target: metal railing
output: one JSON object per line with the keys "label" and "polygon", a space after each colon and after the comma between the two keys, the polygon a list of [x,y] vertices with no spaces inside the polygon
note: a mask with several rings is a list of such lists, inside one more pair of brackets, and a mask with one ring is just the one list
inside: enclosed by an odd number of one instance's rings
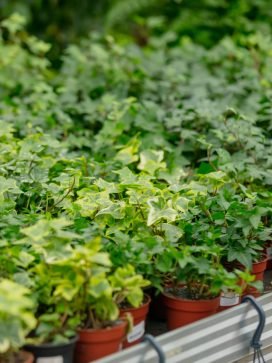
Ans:
{"label": "metal railing", "polygon": [[[156,363],[160,362],[175,363],[229,363],[233,362],[246,363],[254,361],[253,338],[257,328],[260,327],[259,313],[252,305],[250,301],[246,301],[240,305],[189,325],[164,334],[157,338],[149,339],[138,345],[107,357],[95,362],[104,363]],[[264,328],[261,332],[257,330],[255,337],[261,335],[262,350],[265,362],[272,362],[272,293],[269,293],[256,300],[265,314],[266,320]],[[154,342],[162,352],[158,353],[154,348]],[[260,360],[255,360],[255,362],[263,362]]]}

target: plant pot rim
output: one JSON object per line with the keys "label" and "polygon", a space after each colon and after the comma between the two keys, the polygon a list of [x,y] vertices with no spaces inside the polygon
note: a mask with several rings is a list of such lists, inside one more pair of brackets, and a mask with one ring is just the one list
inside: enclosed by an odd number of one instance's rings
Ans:
{"label": "plant pot rim", "polygon": [[27,349],[27,347],[31,348],[32,347],[49,348],[56,347],[65,347],[71,344],[75,344],[78,340],[79,339],[78,335],[75,335],[75,336],[69,339],[69,341],[65,342],[53,343],[55,342],[50,343],[32,344],[33,343],[24,345],[24,349],[28,350]]}
{"label": "plant pot rim", "polygon": [[137,308],[133,307],[127,307],[123,308],[119,307],[120,311],[124,312],[129,311],[136,311],[143,308],[144,307],[148,306],[151,302],[151,297],[147,294],[145,294],[144,297],[144,302],[138,307]]}
{"label": "plant pot rim", "polygon": [[[225,266],[233,266],[234,268],[241,269],[246,269],[246,266],[239,262],[240,261],[235,260],[233,261],[228,261],[224,262]],[[268,261],[268,259],[267,255],[263,254],[260,260],[259,260],[255,262],[252,261],[252,266],[255,265],[264,263]]]}
{"label": "plant pot rim", "polygon": [[[178,300],[186,302],[198,302],[203,303],[211,301],[216,301],[214,300],[220,299],[221,293],[221,292],[216,296],[209,299],[193,299],[185,298],[178,296],[172,295],[174,294],[168,293],[164,288],[164,291],[162,293],[163,296],[167,298],[169,298],[173,300]],[[167,288],[169,288],[168,286]]]}
{"label": "plant pot rim", "polygon": [[268,257],[265,255],[263,255],[261,260],[254,262],[251,263],[254,265],[264,263],[268,261]]}
{"label": "plant pot rim", "polygon": [[114,325],[109,326],[102,328],[79,328],[78,330],[78,334],[82,333],[83,332],[93,333],[98,332],[102,332],[108,330],[119,329],[121,325],[126,325],[129,323],[124,319],[120,318],[112,323],[114,323]]}

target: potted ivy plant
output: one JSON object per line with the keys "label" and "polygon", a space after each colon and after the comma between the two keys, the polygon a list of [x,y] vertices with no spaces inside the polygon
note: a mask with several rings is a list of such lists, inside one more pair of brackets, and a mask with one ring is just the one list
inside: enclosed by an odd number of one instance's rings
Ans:
{"label": "potted ivy plant", "polygon": [[166,307],[167,325],[169,330],[175,329],[216,313],[219,308],[221,291],[227,289],[240,290],[237,280],[237,276],[233,273],[227,272],[220,263],[220,257],[221,249],[217,246],[183,246],[179,248],[169,248],[167,257],[171,262],[172,282],[165,288],[163,293],[164,303]]}
{"label": "potted ivy plant", "polygon": [[63,363],[73,363],[75,345],[77,340],[77,335],[76,331],[79,324],[79,319],[71,302],[73,295],[68,289],[74,282],[72,275],[66,274],[67,266],[61,264],[62,260],[68,257],[72,251],[72,245],[79,242],[80,236],[68,230],[71,222],[64,218],[55,218],[49,219],[41,218],[34,224],[28,227],[22,228],[21,233],[25,236],[16,243],[28,247],[28,260],[30,262],[25,271],[27,275],[24,280],[29,284],[37,307],[35,315],[37,323],[34,329],[30,332],[28,342],[24,349],[33,353],[35,360],[50,359],[60,358]]}
{"label": "potted ivy plant", "polygon": [[143,289],[149,285],[149,281],[144,279],[141,275],[135,273],[135,269],[131,264],[126,266],[117,268],[114,274],[110,278],[111,283],[114,290],[114,299],[120,310],[120,316],[124,317],[128,314],[130,314],[132,318],[133,327],[127,336],[125,341],[123,343],[123,347],[128,347],[139,343],[145,332],[145,328],[146,318],[148,313],[151,300],[150,296],[144,293]]}
{"label": "potted ivy plant", "polygon": [[113,290],[110,279],[112,266],[108,254],[99,251],[100,247],[100,240],[93,240],[89,243],[76,245],[68,251],[62,250],[62,254],[46,255],[40,262],[36,263],[30,274],[33,284],[33,294],[38,306],[36,314],[37,320],[37,326],[30,332],[31,344],[26,345],[26,349],[34,354],[36,359],[54,358],[61,357],[62,362],[66,363],[79,362],[88,362],[114,352],[119,349],[126,334],[128,324],[126,320],[119,318],[118,304],[114,301]]}
{"label": "potted ivy plant", "polygon": [[[37,289],[38,298],[40,303],[41,313],[38,319],[39,323],[34,335],[41,337],[43,333],[60,343],[63,338],[73,338],[77,332],[78,338],[76,346],[75,359],[77,363],[86,363],[117,351],[121,348],[128,329],[128,318],[120,317],[119,304],[124,298],[128,298],[134,303],[140,304],[139,290],[140,286],[146,285],[146,281],[134,273],[132,266],[124,267],[124,271],[114,270],[108,254],[100,251],[101,245],[99,238],[95,238],[88,242],[76,242],[67,249],[65,244],[56,252],[49,254],[45,253],[43,260],[34,267],[41,289]],[[131,277],[123,284],[118,283],[120,273]],[[132,282],[137,282],[138,286],[132,292],[131,287]],[[74,358],[71,351],[69,363]]]}
{"label": "potted ivy plant", "polygon": [[[187,194],[195,192],[196,195],[190,208],[190,212],[191,216],[184,222],[185,238],[188,244],[214,244],[222,247],[222,262],[228,271],[232,271],[240,269],[251,273],[256,281],[255,286],[249,276],[250,288],[246,291],[258,296],[262,285],[258,282],[263,280],[263,276],[266,265],[266,257],[264,251],[265,243],[271,233],[270,229],[264,225],[263,219],[269,211],[268,204],[261,201],[257,193],[250,190],[245,186],[228,180],[222,172],[213,172],[203,175],[198,175],[198,180],[192,185],[194,189],[190,190],[186,185]],[[234,305],[239,300],[237,296],[233,301]]]}
{"label": "potted ivy plant", "polygon": [[136,274],[133,267],[129,265],[119,269],[114,268],[107,253],[101,252],[100,238],[95,238],[87,243],[83,241],[81,236],[69,230],[71,222],[64,218],[41,219],[35,224],[20,231],[26,236],[17,243],[28,246],[31,253],[31,262],[27,270],[27,279],[30,283],[37,306],[37,326],[31,332],[31,343],[25,347],[34,354],[36,359],[62,357],[63,363],[72,363],[75,344],[78,337],[76,360],[81,363],[89,361],[114,352],[120,348],[128,327],[128,319],[124,317],[124,313],[120,315],[121,304],[126,301],[130,303],[132,307],[137,308],[141,305],[144,297],[141,289],[149,283],[140,275]]}
{"label": "potted ivy plant", "polygon": [[36,323],[34,315],[35,306],[33,301],[30,297],[30,291],[26,288],[8,279],[2,279],[0,282],[0,324],[1,328],[0,343],[0,363],[33,363],[35,357],[30,353],[19,349],[25,344],[28,333],[35,327]]}
{"label": "potted ivy plant", "polygon": [[61,290],[64,288],[63,283],[69,280],[61,277],[60,273],[65,273],[64,269],[56,268],[45,260],[36,263],[30,274],[33,283],[32,290],[33,296],[36,300],[37,309],[36,314],[37,323],[35,328],[31,331],[27,345],[25,345],[25,349],[33,354],[36,360],[46,359],[54,359],[61,358],[63,363],[73,363],[75,346],[77,339],[76,331],[79,321],[72,308],[69,294]]}
{"label": "potted ivy plant", "polygon": [[225,256],[229,270],[231,262],[233,268],[238,268],[242,270],[246,270],[251,273],[254,278],[255,286],[249,286],[244,293],[250,293],[256,297],[260,295],[260,292],[263,288],[264,271],[266,270],[267,260],[267,255],[265,249],[266,241],[271,232],[269,227],[268,229],[261,220],[267,214],[267,208],[258,206],[258,201],[255,193],[250,194],[247,190],[247,196],[239,195],[234,196],[231,205],[228,209],[225,222],[226,226],[226,232],[225,236],[221,238],[220,244],[224,246]]}
{"label": "potted ivy plant", "polygon": [[[78,291],[74,296],[73,301],[81,322],[80,327],[78,330],[79,338],[76,348],[76,363],[87,363],[94,360],[115,352],[120,349],[128,331],[130,321],[129,317],[120,314],[120,304],[126,299],[136,306],[140,305],[143,297],[140,288],[148,283],[142,277],[136,274],[132,266],[126,266],[113,271],[112,264],[107,253],[100,252],[100,244],[98,239],[94,239],[89,243],[75,249],[70,259],[70,264],[71,270],[76,276]],[[131,284],[138,284],[132,289]],[[120,282],[122,276],[127,278]]]}

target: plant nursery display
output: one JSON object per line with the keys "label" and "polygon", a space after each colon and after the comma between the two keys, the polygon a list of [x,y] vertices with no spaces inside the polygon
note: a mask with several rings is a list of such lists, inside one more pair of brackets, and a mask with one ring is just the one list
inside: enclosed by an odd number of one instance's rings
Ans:
{"label": "plant nursery display", "polygon": [[[120,0],[110,4],[105,1],[93,6],[84,1],[80,7],[83,22],[64,38],[58,20],[77,19],[71,2],[66,1],[62,14],[53,1],[44,6],[44,16],[40,19],[40,2],[32,1],[30,6],[14,0],[5,7],[6,13],[18,8],[25,13],[4,14],[0,23],[0,329],[0,363],[31,363],[60,357],[62,363],[87,363],[140,342],[145,332],[147,319],[157,311],[167,322],[168,330],[176,329],[238,304],[245,294],[260,295],[263,291],[264,272],[271,267],[272,173],[272,40],[270,23],[265,25],[267,6],[264,1],[242,2],[244,6],[204,0],[198,2],[199,15],[195,14],[197,6],[196,1],[182,3],[170,0],[141,1],[129,8]],[[47,28],[42,38],[51,39],[58,33],[53,45],[35,36],[39,19]],[[85,13],[89,9],[98,31],[85,32]],[[216,12],[221,15],[222,22],[209,19]],[[186,13],[195,24],[189,25]],[[200,24],[207,15],[206,27]],[[52,8],[56,10],[49,20]]]}

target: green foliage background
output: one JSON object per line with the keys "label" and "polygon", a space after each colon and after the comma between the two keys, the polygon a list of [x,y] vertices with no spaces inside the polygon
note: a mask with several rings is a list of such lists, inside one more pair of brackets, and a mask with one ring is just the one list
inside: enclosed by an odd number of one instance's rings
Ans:
{"label": "green foliage background", "polygon": [[[36,331],[45,339],[51,339],[54,332],[59,331],[57,339],[73,335],[79,320],[67,320],[67,327],[59,326],[64,309],[73,317],[71,302],[75,300],[80,277],[74,269],[68,276],[63,271],[77,265],[75,258],[92,255],[92,248],[108,253],[114,269],[130,263],[160,291],[169,276],[173,279],[204,287],[206,297],[220,292],[222,288],[234,288],[238,272],[229,276],[222,263],[238,261],[250,270],[253,262],[261,258],[267,241],[271,240],[272,162],[272,60],[271,9],[267,0],[238,1],[210,0],[193,1],[153,0],[80,1],[0,1],[1,21],[0,31],[0,278],[10,279],[33,290],[40,325]],[[49,279],[48,274],[61,273],[62,278]],[[93,241],[93,237],[100,237],[97,247]]]}
{"label": "green foliage background", "polygon": [[[3,55],[0,64],[1,121],[3,144],[3,215],[11,212],[34,221],[41,215],[84,217],[93,221],[108,213],[114,219],[123,219],[130,214],[131,224],[119,226],[115,232],[122,231],[137,238],[153,234],[166,237],[168,232],[151,227],[154,220],[159,226],[167,220],[175,225],[179,214],[172,205],[176,192],[183,194],[182,183],[203,182],[203,175],[223,172],[222,185],[230,183],[236,197],[242,202],[248,188],[256,205],[250,205],[253,209],[270,197],[269,187],[272,183],[271,104],[271,49],[270,10],[267,1],[175,1],[171,0],[94,2],[82,1],[79,6],[71,1],[34,1],[26,2],[1,0],[2,17],[0,50]],[[126,210],[132,200],[127,198],[132,191],[123,191],[122,178],[128,178],[147,188],[145,197],[137,195],[145,203],[138,208],[145,220],[134,226],[135,216]],[[101,202],[88,206],[94,197],[92,188],[102,189]],[[27,20],[17,13],[8,20],[4,17],[15,10],[25,14]],[[34,37],[34,33],[54,42],[48,44]],[[92,192],[88,198],[84,197],[85,187],[91,188]],[[270,211],[266,208],[267,218],[265,224],[269,226]],[[148,178],[146,186],[141,178],[143,173]],[[57,62],[58,70],[53,67],[50,58]],[[105,196],[103,190],[114,189]],[[147,229],[138,231],[145,222]],[[248,240],[252,241],[252,235],[247,231]],[[105,203],[107,213],[100,210]],[[207,201],[210,192],[205,186]],[[113,221],[107,221],[111,231]],[[259,216],[263,218],[263,210],[259,210]],[[118,183],[113,187],[105,183]],[[252,227],[258,227],[254,221]]]}
{"label": "green foliage background", "polygon": [[0,19],[16,12],[23,14],[28,20],[28,30],[54,45],[50,54],[51,58],[58,64],[57,59],[62,49],[70,43],[91,32],[97,31],[118,34],[122,38],[131,36],[140,44],[145,45],[154,33],[161,34],[167,31],[173,31],[182,36],[189,36],[199,44],[210,47],[227,35],[237,38],[242,34],[250,34],[261,31],[267,35],[271,30],[271,23],[272,11],[269,1],[263,0],[137,0],[106,0],[94,1],[82,0],[78,3],[72,0],[30,0],[26,1],[14,0],[0,0]]}

